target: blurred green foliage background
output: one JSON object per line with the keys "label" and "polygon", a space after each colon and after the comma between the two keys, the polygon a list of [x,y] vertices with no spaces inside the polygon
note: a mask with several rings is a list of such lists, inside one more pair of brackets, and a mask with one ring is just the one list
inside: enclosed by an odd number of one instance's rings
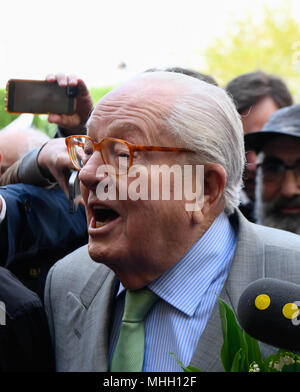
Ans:
{"label": "blurred green foliage background", "polygon": [[282,78],[288,86],[295,100],[300,100],[300,15],[293,14],[291,4],[288,0],[279,3],[276,7],[272,7],[264,5],[262,13],[258,16],[254,11],[250,9],[238,20],[233,19],[224,35],[215,39],[204,51],[205,63],[206,61],[205,71],[213,76],[222,87],[235,77],[241,74],[258,70],[258,69],[270,74],[275,74]]}

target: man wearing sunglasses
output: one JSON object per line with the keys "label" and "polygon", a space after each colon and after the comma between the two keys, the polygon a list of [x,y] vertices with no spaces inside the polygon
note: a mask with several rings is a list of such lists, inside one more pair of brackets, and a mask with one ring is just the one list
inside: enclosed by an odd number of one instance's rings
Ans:
{"label": "man wearing sunglasses", "polygon": [[259,153],[258,160],[258,170],[256,180],[257,184],[256,199],[256,212],[257,223],[268,226],[300,234],[300,105],[296,104],[289,107],[280,109],[271,116],[260,132],[255,132],[245,136],[246,148],[250,148]]}

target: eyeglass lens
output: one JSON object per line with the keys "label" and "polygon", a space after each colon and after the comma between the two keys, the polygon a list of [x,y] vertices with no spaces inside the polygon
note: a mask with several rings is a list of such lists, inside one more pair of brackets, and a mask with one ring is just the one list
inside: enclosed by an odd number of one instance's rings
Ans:
{"label": "eyeglass lens", "polygon": [[285,164],[282,160],[275,158],[271,158],[269,159],[265,159],[261,166],[262,166],[262,170],[264,178],[265,181],[274,182],[282,182],[284,178],[286,170],[290,169],[293,170],[294,176],[297,183],[300,184],[300,160],[296,161],[295,165],[291,166]]}
{"label": "eyeglass lens", "polygon": [[[100,143],[100,149],[102,157],[104,164],[113,166],[118,173],[124,173],[128,171],[130,164],[130,150],[128,146],[124,143],[115,140],[109,139],[103,139]],[[95,145],[90,139],[86,138],[73,138],[70,144],[70,149],[71,155],[73,162],[78,168],[82,168],[88,161],[94,152],[95,150]]]}

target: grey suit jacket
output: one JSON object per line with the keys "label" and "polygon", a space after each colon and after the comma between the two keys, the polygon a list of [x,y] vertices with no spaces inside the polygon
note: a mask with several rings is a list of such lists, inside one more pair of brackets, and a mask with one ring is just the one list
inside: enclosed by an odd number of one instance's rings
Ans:
{"label": "grey suit jacket", "polygon": [[[103,372],[108,371],[108,340],[112,310],[112,301],[114,289],[115,275],[108,267],[91,261],[86,245],[62,259],[53,266],[48,275],[45,293],[45,304],[55,349],[57,371],[74,371]],[[249,283],[259,278],[268,277],[286,280],[300,284],[300,236],[286,232],[253,224],[247,221],[241,213],[237,212],[230,218],[233,225],[237,226],[238,234],[238,240],[229,275],[225,283],[220,296],[236,311],[237,306],[240,295]],[[203,371],[224,371],[220,359],[220,352],[223,340],[218,308],[217,303],[201,337],[190,364],[199,368]],[[267,355],[275,349],[270,346],[262,345],[263,355]]]}

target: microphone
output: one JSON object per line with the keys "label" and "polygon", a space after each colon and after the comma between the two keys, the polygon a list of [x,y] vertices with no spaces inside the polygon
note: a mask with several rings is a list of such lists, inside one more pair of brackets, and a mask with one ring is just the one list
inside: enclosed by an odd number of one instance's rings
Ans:
{"label": "microphone", "polygon": [[300,352],[300,285],[295,284],[287,281],[269,278],[263,278],[255,281],[248,285],[240,297],[237,310],[237,317],[241,327],[252,337],[260,341],[273,346],[290,351],[296,352]]}

